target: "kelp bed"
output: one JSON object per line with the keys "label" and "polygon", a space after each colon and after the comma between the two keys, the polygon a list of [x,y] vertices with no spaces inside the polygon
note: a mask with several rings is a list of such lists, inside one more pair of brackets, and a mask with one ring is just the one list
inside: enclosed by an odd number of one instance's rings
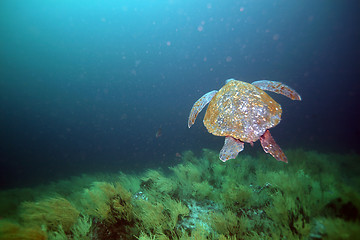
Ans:
{"label": "kelp bed", "polygon": [[195,239],[357,239],[360,234],[360,195],[358,189],[360,182],[357,176],[359,156],[354,154],[345,155],[325,154],[298,149],[286,151],[289,160],[288,164],[276,161],[269,156],[262,153],[255,157],[242,154],[236,159],[223,163],[218,158],[218,153],[204,148],[201,156],[195,156],[191,151],[183,152],[181,163],[164,170],[158,169],[151,169],[141,174],[120,174],[89,176],[85,175],[30,189],[14,189],[0,192],[0,239],[57,239]]}

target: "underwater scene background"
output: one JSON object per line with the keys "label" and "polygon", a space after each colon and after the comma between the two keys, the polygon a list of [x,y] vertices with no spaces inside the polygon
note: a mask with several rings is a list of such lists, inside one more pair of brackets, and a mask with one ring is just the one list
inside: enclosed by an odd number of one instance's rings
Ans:
{"label": "underwater scene background", "polygon": [[[356,1],[293,1],[279,0],[217,1],[205,0],[189,1],[167,0],[69,1],[3,0],[0,6],[0,239],[360,239],[359,155],[360,110],[360,32],[358,28],[360,3]],[[258,140],[253,147],[248,143],[236,159],[224,163],[219,160],[219,153],[225,139],[208,133],[202,122],[205,110],[199,114],[196,124],[189,130],[186,123],[192,106],[204,93],[220,89],[228,78],[249,82],[266,79],[281,82],[297,90],[303,101],[294,101],[274,93],[269,93],[283,108],[281,124],[271,129],[271,134],[287,156],[289,163],[279,162],[264,152]]]}

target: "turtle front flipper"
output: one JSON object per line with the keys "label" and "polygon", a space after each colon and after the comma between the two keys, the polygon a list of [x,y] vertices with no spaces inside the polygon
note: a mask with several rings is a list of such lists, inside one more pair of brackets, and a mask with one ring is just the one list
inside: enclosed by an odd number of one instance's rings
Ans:
{"label": "turtle front flipper", "polygon": [[225,162],[230,159],[234,159],[237,157],[238,153],[242,151],[244,148],[244,143],[232,137],[229,136],[225,138],[225,142],[223,147],[220,152],[219,157],[221,161]]}
{"label": "turtle front flipper", "polygon": [[264,134],[260,137],[260,141],[264,151],[267,153],[270,153],[276,160],[286,162],[287,164],[287,158],[281,149],[276,143],[274,139],[272,137],[269,131],[270,130],[266,130]]}
{"label": "turtle front flipper", "polygon": [[216,90],[212,90],[214,91],[209,92],[204,95],[199,99],[196,101],[191,110],[188,120],[188,126],[189,128],[193,125],[195,121],[197,116],[201,111],[211,100],[218,91]]}
{"label": "turtle front flipper", "polygon": [[261,90],[265,90],[273,92],[284,95],[284,96],[288,97],[293,100],[301,100],[301,96],[293,89],[286,85],[279,82],[266,80],[259,80],[261,81],[256,81],[251,84],[253,85],[261,89]]}

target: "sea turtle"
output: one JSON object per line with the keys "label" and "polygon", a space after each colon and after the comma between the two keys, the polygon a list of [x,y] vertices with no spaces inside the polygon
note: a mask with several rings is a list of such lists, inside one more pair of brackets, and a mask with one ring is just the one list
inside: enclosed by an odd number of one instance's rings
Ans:
{"label": "sea turtle", "polygon": [[294,90],[284,84],[274,81],[264,80],[256,81],[251,84],[233,79],[228,79],[226,83],[219,91],[215,90],[205,94],[201,98],[196,101],[191,110],[188,121],[189,128],[193,125],[199,112],[209,103],[203,122],[208,131],[213,134],[219,136],[225,136],[225,142],[223,147],[220,152],[219,158],[224,162],[230,159],[235,159],[239,152],[243,150],[245,141],[251,144],[259,139],[264,151],[270,154],[279,161],[287,162],[287,158],[281,149],[276,143],[272,137],[268,129],[274,127],[280,122],[282,110],[281,106],[264,91],[265,90],[285,95],[293,100],[301,100],[300,95]]}

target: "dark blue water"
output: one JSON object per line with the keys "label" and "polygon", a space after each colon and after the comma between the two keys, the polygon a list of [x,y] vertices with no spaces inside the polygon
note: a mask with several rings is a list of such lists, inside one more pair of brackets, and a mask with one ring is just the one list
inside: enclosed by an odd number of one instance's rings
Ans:
{"label": "dark blue water", "polygon": [[[270,132],[282,148],[302,148],[327,152],[359,152],[360,116],[359,112],[360,70],[360,34],[358,28],[360,7],[358,1],[290,1],[286,0],[228,1],[146,1],[142,0],[112,1],[25,1],[5,0],[0,3],[0,186],[21,186],[86,172],[130,170],[137,171],[146,167],[166,166],[176,162],[176,154],[186,150],[198,152],[203,148],[221,149],[224,139],[210,135],[201,123],[203,112],[191,130],[187,128],[187,118],[193,103],[206,92],[223,87],[225,79],[232,78],[249,82],[262,79],[277,80],[291,86],[301,94],[303,101],[297,102],[276,94],[269,94],[283,106],[282,122]],[[252,149],[247,143],[244,153],[262,151],[258,141]],[[159,128],[163,130],[160,138],[154,137]]]}

